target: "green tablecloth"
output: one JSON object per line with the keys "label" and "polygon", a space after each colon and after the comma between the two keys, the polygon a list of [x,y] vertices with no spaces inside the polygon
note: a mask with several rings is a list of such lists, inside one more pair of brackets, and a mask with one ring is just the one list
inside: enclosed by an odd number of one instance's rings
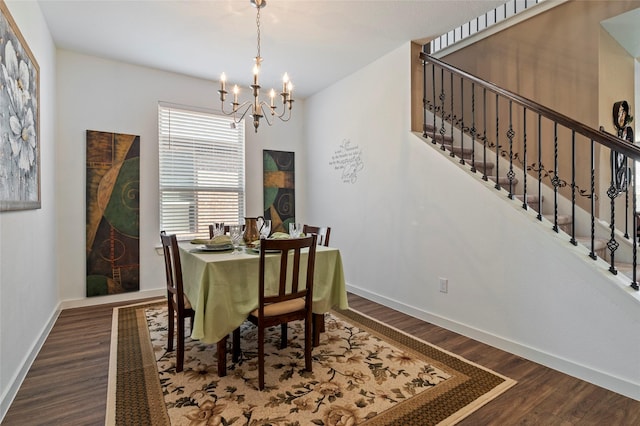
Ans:
{"label": "green tablecloth", "polygon": [[[195,311],[195,319],[191,337],[206,343],[216,343],[237,328],[258,305],[258,283],[259,255],[250,253],[212,252],[198,252],[190,243],[180,243],[180,255],[183,271],[184,290]],[[313,312],[319,314],[326,312],[332,308],[347,309],[348,305],[341,255],[338,249],[321,246],[317,246],[314,277]],[[275,283],[279,267],[276,255],[267,255],[267,263],[265,271],[265,280],[269,289],[269,283]]]}

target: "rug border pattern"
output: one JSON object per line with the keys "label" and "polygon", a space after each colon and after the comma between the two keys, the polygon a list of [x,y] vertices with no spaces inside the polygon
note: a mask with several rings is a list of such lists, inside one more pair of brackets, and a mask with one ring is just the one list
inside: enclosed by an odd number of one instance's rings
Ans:
{"label": "rug border pattern", "polygon": [[[396,425],[408,426],[412,425],[421,426],[429,424],[452,425],[466,417],[516,384],[516,381],[427,342],[360,312],[351,309],[342,311],[332,310],[331,314],[341,319],[356,322],[356,326],[411,353],[429,358],[436,367],[449,371],[453,370],[453,377],[439,386],[440,392],[423,392],[407,401],[381,413],[363,424],[369,426]],[[147,322],[143,308],[166,304],[164,298],[140,303],[114,308],[112,324],[107,402],[106,425],[127,424],[138,424],[171,425],[164,402],[164,398],[159,379],[148,328],[136,326]],[[123,404],[122,400],[131,400],[125,396],[139,394],[139,404]],[[132,350],[124,351],[118,342],[126,342]],[[120,324],[123,317],[131,325],[127,327]],[[135,364],[142,368],[129,368]],[[144,363],[145,359],[154,361]]]}

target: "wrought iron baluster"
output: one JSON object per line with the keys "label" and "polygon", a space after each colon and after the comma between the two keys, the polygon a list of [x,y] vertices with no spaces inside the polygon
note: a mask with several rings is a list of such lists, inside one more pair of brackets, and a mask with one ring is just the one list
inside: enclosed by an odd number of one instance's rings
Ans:
{"label": "wrought iron baluster", "polygon": [[[464,140],[464,131],[465,127],[464,122],[464,111],[465,107],[464,98],[464,79],[460,78],[460,99],[461,97],[460,103],[461,114],[460,121],[460,137],[461,155],[460,164],[465,165],[465,153],[464,149],[465,145]],[[453,147],[453,141],[452,144]]]}
{"label": "wrought iron baluster", "polygon": [[[553,177],[551,182],[553,186],[554,192],[554,221],[553,230],[557,233],[559,229],[558,226],[558,188],[560,184],[560,180],[558,176],[558,123],[554,121],[554,168]],[[538,202],[541,202],[540,198]]]}
{"label": "wrought iron baluster", "polygon": [[[441,107],[441,112],[440,116],[441,122],[441,127],[439,131],[441,138],[441,142],[445,141],[444,140],[444,135],[446,131],[445,128],[445,100],[446,98],[444,90],[444,68],[441,68],[441,91],[440,95]],[[445,150],[444,144],[442,142],[441,150]],[[435,129],[434,131],[434,137],[435,135]]]}
{"label": "wrought iron baluster", "polygon": [[[454,86],[453,73],[450,73],[450,101],[451,106],[450,119],[450,134],[452,138],[454,134],[454,122],[456,118],[454,111]],[[454,158],[455,156],[453,145],[453,139],[452,141],[451,150],[449,155]],[[445,142],[444,135],[442,141],[444,147]]]}
{"label": "wrought iron baluster", "polygon": [[591,155],[590,174],[591,180],[590,184],[591,198],[590,208],[591,212],[590,235],[591,243],[589,256],[594,260],[598,259],[593,249],[594,245],[595,227],[595,143],[593,139],[591,139]]}
{"label": "wrought iron baluster", "polygon": [[630,287],[637,291],[640,290],[637,279],[637,256],[638,234],[638,219],[637,210],[636,187],[636,182],[635,178],[636,172],[636,161],[633,161],[632,166],[632,180],[629,182],[633,182],[632,202],[633,214],[633,237],[632,256],[633,254],[632,263],[632,281]]}
{"label": "wrought iron baluster", "polygon": [[572,207],[571,220],[571,237],[570,242],[575,246],[577,245],[577,241],[575,238],[575,229],[576,207],[576,181],[575,183],[576,175],[576,159],[575,148],[576,150],[575,129],[572,132],[572,142],[571,146],[572,158],[572,173],[571,196],[571,203]]}
{"label": "wrought iron baluster", "polygon": [[486,92],[487,92],[486,88],[483,88],[483,175],[482,180],[487,181],[488,179],[486,171],[487,171],[487,135],[486,137],[487,124],[486,119],[487,121],[486,110],[487,112],[486,105]]}
{"label": "wrought iron baluster", "polygon": [[427,92],[427,62],[424,60],[422,60],[423,78],[422,104],[423,108],[423,137],[427,138],[427,98],[426,100]]}
{"label": "wrought iron baluster", "polygon": [[[528,175],[527,170],[527,110],[526,106],[523,110],[523,127],[524,131],[523,136],[523,193],[526,201],[527,193],[527,179]],[[528,207],[526,202],[523,202],[523,208],[526,210]]]}
{"label": "wrought iron baluster", "polygon": [[629,207],[629,196],[630,180],[630,176],[631,172],[629,167],[628,166],[628,161],[627,159],[626,169],[627,187],[626,185],[625,192],[625,231],[624,238],[629,239],[628,227]]}
{"label": "wrought iron baluster", "polygon": [[436,130],[436,76],[435,78],[436,74],[435,64],[433,64],[432,67],[432,91],[433,119],[432,142],[434,145],[436,142],[435,138]]}
{"label": "wrought iron baluster", "polygon": [[[514,135],[512,117],[512,102],[510,99],[509,104],[509,124],[507,133],[507,137],[509,141],[509,170],[507,173],[507,177],[509,184],[509,191],[508,198],[513,200],[513,182],[515,174],[513,170],[513,139]],[[525,201],[526,199],[526,193],[525,195]]]}
{"label": "wrought iron baluster", "polygon": [[[542,154],[542,147],[541,124],[541,118],[542,118],[540,114],[538,114],[538,158],[537,162],[538,172],[538,194],[539,200],[541,197],[542,173],[542,164],[541,160]],[[537,218],[541,221],[542,219],[542,210],[539,208]]]}
{"label": "wrought iron baluster", "polygon": [[472,94],[471,106],[472,114],[472,124],[471,133],[472,139],[471,144],[472,142],[471,167],[471,171],[475,173],[476,172],[475,161],[475,140],[476,132],[475,109],[475,83],[472,82],[471,86]]}
{"label": "wrought iron baluster", "polygon": [[499,159],[500,155],[499,134],[499,96],[496,92],[496,100],[495,98],[496,105],[495,109],[496,119],[496,143],[495,141],[496,149],[496,154],[495,175],[496,179],[495,184],[495,189],[500,190],[501,186],[499,183]]}
{"label": "wrought iron baluster", "polygon": [[615,151],[611,151],[611,182],[607,194],[610,199],[610,223],[609,227],[611,232],[609,241],[606,243],[610,253],[610,266],[609,271],[616,276],[617,272],[615,266],[615,252],[619,245],[615,238],[615,198],[619,195],[619,191],[615,185],[615,181],[617,154]]}

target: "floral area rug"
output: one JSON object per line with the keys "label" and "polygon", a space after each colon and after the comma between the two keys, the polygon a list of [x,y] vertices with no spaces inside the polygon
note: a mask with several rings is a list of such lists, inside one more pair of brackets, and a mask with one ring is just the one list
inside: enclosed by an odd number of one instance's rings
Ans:
{"label": "floral area rug", "polygon": [[514,385],[514,381],[354,311],[333,312],[325,315],[326,331],[321,335],[320,346],[313,348],[313,372],[304,371],[303,322],[289,323],[288,348],[279,350],[280,329],[276,326],[267,333],[265,345],[265,390],[257,390],[257,329],[248,322],[241,327],[242,358],[234,364],[228,357],[228,375],[221,378],[217,376],[216,345],[205,345],[187,338],[184,371],[180,373],[175,372],[175,351],[166,353],[167,331],[166,302],[120,308],[114,311],[111,365],[106,424],[301,426],[306,425],[417,425],[454,424]]}

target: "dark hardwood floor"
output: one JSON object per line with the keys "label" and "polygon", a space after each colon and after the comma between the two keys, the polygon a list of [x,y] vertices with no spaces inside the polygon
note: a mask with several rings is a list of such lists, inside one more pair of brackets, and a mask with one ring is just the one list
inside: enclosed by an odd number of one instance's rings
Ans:
{"label": "dark hardwood floor", "polygon": [[[354,295],[349,294],[349,303],[352,308],[518,381],[518,384],[462,421],[460,425],[640,425],[640,402],[620,395],[454,333]],[[116,306],[134,303],[127,302],[92,307],[71,309],[62,312],[35,361],[2,423],[8,425],[103,425],[105,416],[112,309]]]}

